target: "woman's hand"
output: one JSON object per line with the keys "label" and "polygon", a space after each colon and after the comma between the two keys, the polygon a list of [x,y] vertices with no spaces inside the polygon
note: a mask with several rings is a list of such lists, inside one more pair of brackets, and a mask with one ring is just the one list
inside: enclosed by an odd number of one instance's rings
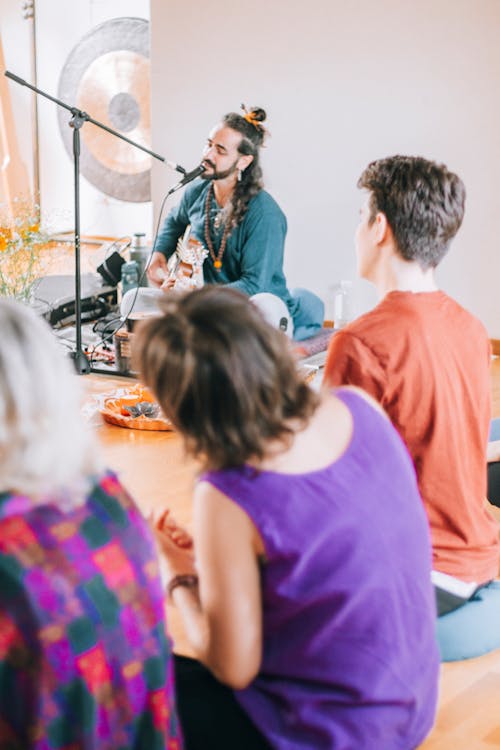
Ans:
{"label": "woman's hand", "polygon": [[170,510],[166,509],[153,523],[154,527],[160,532],[171,538],[172,541],[178,546],[184,548],[193,548],[193,540],[190,534],[182,527],[178,524],[172,516]]}
{"label": "woman's hand", "polygon": [[193,540],[189,533],[179,525],[172,517],[168,508],[157,520],[150,516],[149,521],[152,527],[160,549],[164,558],[167,577],[170,579],[179,574],[196,574],[193,546]]}
{"label": "woman's hand", "polygon": [[262,658],[262,598],[258,558],[264,550],[260,535],[248,515],[225,495],[207,482],[199,482],[195,487],[193,509],[193,525],[196,548],[196,568],[192,538],[166,511],[156,520],[151,519],[162,555],[161,563],[166,562],[166,579],[170,584],[177,575],[199,575],[199,586],[188,584],[175,586],[170,594],[181,617],[187,641],[194,656],[212,670],[218,679],[237,690],[246,687],[257,674]]}

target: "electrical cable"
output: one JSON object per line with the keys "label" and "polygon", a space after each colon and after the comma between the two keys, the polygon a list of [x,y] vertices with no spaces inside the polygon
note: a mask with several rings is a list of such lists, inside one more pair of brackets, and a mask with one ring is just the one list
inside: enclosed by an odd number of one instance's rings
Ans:
{"label": "electrical cable", "polygon": [[[159,232],[163,214],[167,199],[172,194],[170,191],[165,194],[160,207],[152,248],[150,252],[144,268],[138,280],[131,306],[126,315],[118,317],[113,320],[121,322],[111,333],[101,338],[92,348],[88,353],[90,357],[90,364],[92,365],[94,354],[97,348],[114,337],[114,336],[127,322],[133,310],[137,300],[141,283],[143,280],[151,263],[152,257],[155,251]],[[114,241],[118,242],[119,240]]]}

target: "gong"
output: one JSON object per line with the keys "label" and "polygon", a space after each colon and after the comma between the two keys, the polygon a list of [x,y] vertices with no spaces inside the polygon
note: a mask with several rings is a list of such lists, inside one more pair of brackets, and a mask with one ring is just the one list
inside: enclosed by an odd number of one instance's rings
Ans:
{"label": "gong", "polygon": [[[150,112],[149,25],[145,19],[123,17],[106,21],[88,32],[73,49],[65,63],[59,80],[58,97],[70,106],[86,112],[89,116],[148,149],[151,141]],[[151,157],[141,150],[86,121],[80,131],[81,150],[80,171],[89,182],[104,193],[124,201],[145,202],[151,199],[150,179]],[[68,111],[58,107],[59,128],[68,154],[73,158],[73,130],[69,126]]]}

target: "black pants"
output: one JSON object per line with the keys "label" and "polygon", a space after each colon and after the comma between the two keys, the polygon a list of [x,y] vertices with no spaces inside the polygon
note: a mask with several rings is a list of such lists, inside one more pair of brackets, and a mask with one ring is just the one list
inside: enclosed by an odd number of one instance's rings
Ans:
{"label": "black pants", "polygon": [[233,691],[219,682],[199,661],[185,657],[175,655],[174,659],[177,703],[178,712],[184,738],[184,750],[272,750],[269,745],[240,706],[235,697]]}
{"label": "black pants", "polygon": [[488,498],[490,503],[500,508],[500,462],[488,463]]}

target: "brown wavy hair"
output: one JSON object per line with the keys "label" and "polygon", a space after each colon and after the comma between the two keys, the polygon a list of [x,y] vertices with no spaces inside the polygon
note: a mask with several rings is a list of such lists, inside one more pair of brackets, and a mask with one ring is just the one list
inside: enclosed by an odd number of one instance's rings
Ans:
{"label": "brown wavy hair", "polygon": [[460,227],[464,216],[466,191],[462,180],[444,165],[419,157],[397,155],[371,162],[358,180],[358,187],[369,191],[370,219],[372,223],[378,212],[384,213],[393,232],[399,251],[405,260],[417,262],[423,270],[436,267],[445,255],[453,238]]}
{"label": "brown wavy hair", "polygon": [[243,155],[253,155],[252,163],[241,173],[241,180],[237,182],[232,201],[233,206],[231,214],[230,224],[231,228],[236,227],[241,221],[252,198],[263,189],[263,177],[259,157],[259,152],[268,130],[261,124],[266,120],[266,112],[262,108],[254,107],[249,110],[247,114],[251,115],[252,122],[246,119],[244,115],[234,112],[226,114],[222,120],[222,124],[240,133],[242,138],[237,151]]}
{"label": "brown wavy hair", "polygon": [[297,428],[290,426],[290,420],[298,420],[299,427],[306,424],[319,403],[319,397],[303,381],[299,373],[286,336],[266,322],[257,307],[242,292],[209,284],[202,289],[179,294],[172,291],[161,300],[162,315],[147,320],[139,327],[134,343],[134,361],[144,383],[151,388],[163,411],[183,436],[188,453],[200,459],[205,469],[219,469],[240,466],[250,459],[264,459],[269,441],[280,440],[286,446]]}

